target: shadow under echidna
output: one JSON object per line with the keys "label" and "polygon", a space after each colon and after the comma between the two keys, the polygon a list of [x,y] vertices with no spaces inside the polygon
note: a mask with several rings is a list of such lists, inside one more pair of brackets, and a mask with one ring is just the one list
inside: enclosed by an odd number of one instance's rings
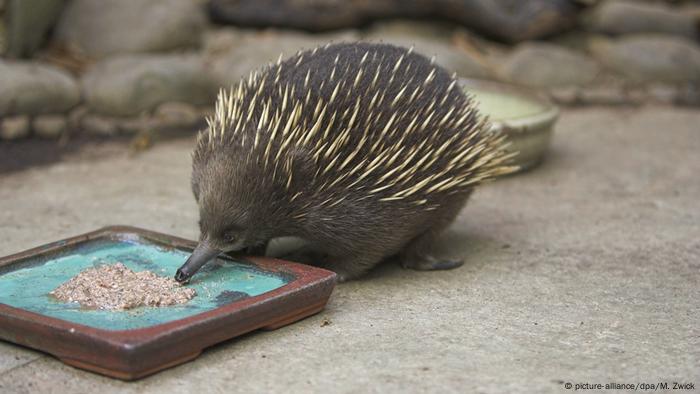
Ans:
{"label": "shadow under echidna", "polygon": [[398,255],[404,267],[422,270],[454,268],[462,262],[441,260],[430,254],[430,245],[457,215],[478,183],[512,171],[504,147],[504,137],[490,130],[454,77],[425,57],[408,49],[385,44],[354,43],[329,45],[298,54],[255,73],[232,90],[220,94],[207,130],[200,132],[193,155],[192,188],[200,209],[200,244],[175,276],[178,281],[186,281],[204,264],[222,252],[246,249],[252,253],[264,253],[267,242],[274,237],[293,236],[305,239],[313,253],[309,263],[335,271],[341,281],[356,278],[386,258]]}

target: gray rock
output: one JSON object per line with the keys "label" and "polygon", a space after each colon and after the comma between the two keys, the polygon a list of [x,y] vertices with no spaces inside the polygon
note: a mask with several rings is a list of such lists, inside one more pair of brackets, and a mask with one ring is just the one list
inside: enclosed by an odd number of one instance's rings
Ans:
{"label": "gray rock", "polygon": [[202,48],[205,53],[210,56],[214,56],[228,52],[239,44],[248,35],[253,34],[249,31],[232,27],[223,27],[225,28],[209,29],[204,33],[203,38]]}
{"label": "gray rock", "polygon": [[118,120],[110,117],[103,116],[92,114],[86,114],[81,117],[81,124],[80,129],[87,133],[102,136],[113,136],[119,134],[119,129]]}
{"label": "gray rock", "polygon": [[583,54],[555,45],[540,43],[526,43],[517,47],[506,60],[500,71],[505,79],[521,84],[538,87],[550,87],[568,85],[585,85],[591,83],[599,74],[600,68],[594,60]]}
{"label": "gray rock", "polygon": [[[29,56],[39,48],[46,38],[48,32],[53,26],[61,13],[65,0],[8,0],[4,6],[6,17],[2,19],[2,5],[0,5],[0,25],[6,24],[6,28],[0,27],[0,36],[6,34],[6,54],[15,57],[22,57]],[[0,48],[0,53],[4,52]]]}
{"label": "gray rock", "polygon": [[119,119],[115,119],[118,131],[126,134],[139,134],[150,133],[154,131],[154,122],[152,117],[146,114],[136,117]]}
{"label": "gray rock", "polygon": [[576,107],[581,106],[638,106],[643,104],[647,101],[649,96],[646,90],[635,89],[628,89],[623,86],[615,84],[605,84],[597,83],[596,85],[583,87],[573,86],[568,86],[552,88],[547,91],[551,99],[559,105]]}
{"label": "gray rock", "polygon": [[215,52],[209,54],[212,60],[213,74],[218,86],[226,88],[236,84],[254,70],[259,69],[271,62],[277,61],[281,54],[283,58],[293,54],[300,50],[309,49],[332,42],[348,42],[357,40],[359,35],[354,31],[346,31],[330,34],[307,34],[296,32],[270,30],[260,33],[242,33],[237,40],[232,39],[230,35],[238,33],[230,33],[227,38],[219,36],[218,45],[208,44],[209,48],[216,48]]}
{"label": "gray rock", "polygon": [[42,115],[33,119],[32,126],[35,135],[45,138],[59,138],[67,129],[67,118],[63,115]]}
{"label": "gray rock", "polygon": [[28,116],[14,116],[10,117],[5,117],[0,120],[0,139],[5,140],[13,140],[27,137],[30,133],[30,121]]}
{"label": "gray rock", "polygon": [[19,114],[35,115],[49,113],[58,113],[66,111],[75,106],[80,100],[80,92],[78,84],[69,74],[55,67],[36,63],[4,61],[0,59],[0,110],[0,116]]}
{"label": "gray rock", "polygon": [[436,63],[457,74],[462,77],[483,78],[493,77],[494,75],[485,58],[478,58],[464,51],[452,43],[455,36],[455,30],[452,26],[440,23],[403,20],[377,23],[363,36],[363,40],[374,42],[382,42],[407,47],[414,47],[415,51],[429,57],[435,57]]}
{"label": "gray rock", "polygon": [[475,58],[450,43],[434,39],[406,38],[390,37],[380,41],[409,48],[413,47],[416,52],[424,55],[430,58],[434,57],[436,64],[439,64],[450,72],[455,72],[459,77],[480,78],[489,78],[494,76],[492,71],[485,64],[481,63]]}
{"label": "gray rock", "polygon": [[595,8],[585,20],[587,28],[596,32],[612,34],[649,33],[664,33],[684,36],[691,39],[698,38],[698,19],[690,13],[682,11],[662,3],[648,3],[636,1],[607,0],[599,6]]}
{"label": "gray rock", "polygon": [[3,17],[5,12],[5,0],[0,0],[0,56],[4,56],[7,52],[8,46],[8,35],[5,18]]}
{"label": "gray rock", "polygon": [[597,86],[582,90],[579,97],[580,102],[585,105],[623,106],[632,106],[642,104],[629,95],[622,88],[611,86]]}
{"label": "gray rock", "polygon": [[[312,35],[299,33],[281,33],[273,31],[261,34],[248,34],[236,40],[220,38],[219,46],[211,45],[220,49],[227,40],[230,46],[226,51],[218,50],[213,58],[214,75],[219,85],[225,87],[237,84],[242,77],[246,77],[250,72],[278,59],[280,55],[284,57],[289,56],[300,50],[313,48],[331,42],[350,42],[355,41],[359,38],[353,30],[337,34]],[[470,77],[487,77],[491,75],[488,69],[455,46],[434,39],[406,38],[389,37],[381,41],[407,47],[413,46],[415,51],[419,52],[429,57],[435,56],[437,63],[461,76]],[[369,42],[380,42],[370,35],[365,37]]]}
{"label": "gray rock", "polygon": [[156,110],[154,116],[159,125],[159,128],[167,129],[168,128],[190,128],[195,126],[202,122],[203,117],[197,109],[190,105],[176,102],[168,102],[160,105]]}
{"label": "gray rock", "polygon": [[349,1],[339,0],[211,0],[209,4],[210,14],[214,21],[244,26],[268,26],[287,27],[318,31],[358,26],[377,19],[405,17],[425,18],[427,16],[453,21],[488,35],[507,41],[519,41],[549,35],[572,26],[576,19],[578,8],[571,0],[415,0],[408,1],[400,0]]}
{"label": "gray rock", "polygon": [[127,134],[159,133],[177,130],[194,130],[204,125],[204,117],[197,109],[190,105],[176,102],[169,102],[161,105],[156,109],[152,115],[144,115],[136,117],[119,119],[114,119],[120,132]]}
{"label": "gray rock", "polygon": [[161,51],[199,46],[206,21],[202,2],[190,0],[74,0],[68,4],[55,31],[55,40],[68,44],[89,55],[100,56],[117,53],[125,53]]}
{"label": "gray rock", "polygon": [[374,39],[407,38],[434,39],[449,42],[455,32],[456,28],[454,24],[436,21],[426,21],[406,19],[395,19],[391,20],[376,22],[368,29],[363,37]]}
{"label": "gray rock", "polygon": [[169,101],[178,101],[198,105],[209,105],[213,103],[217,89],[203,58],[196,55],[125,55],[111,58],[97,64],[83,76],[82,83],[87,105],[92,112],[104,115],[121,116],[129,116],[152,110],[160,104]]}
{"label": "gray rock", "polygon": [[489,37],[512,43],[550,36],[574,27],[577,23],[580,6],[583,0],[489,0],[442,0],[430,2],[435,4],[436,14],[448,20],[455,21],[470,29]]}
{"label": "gray rock", "polygon": [[8,43],[9,35],[7,27],[6,19],[9,19],[4,15],[7,13],[6,8],[5,0],[0,0],[0,56],[6,56],[8,49],[9,45]]}
{"label": "gray rock", "polygon": [[580,87],[572,86],[565,86],[559,87],[552,88],[548,90],[548,95],[551,100],[557,104],[564,106],[572,106],[580,104],[579,96],[581,89]]}
{"label": "gray rock", "polygon": [[700,107],[700,84],[694,83],[688,83],[680,89],[676,97],[675,104],[681,106]]}
{"label": "gray rock", "polygon": [[67,127],[71,130],[80,130],[82,127],[82,120],[89,112],[86,106],[82,105],[79,105],[68,113],[67,120]]}
{"label": "gray rock", "polygon": [[671,105],[675,103],[679,94],[679,90],[675,87],[664,84],[655,83],[648,86],[647,90],[647,94],[650,101],[657,104],[662,104]]}
{"label": "gray rock", "polygon": [[574,30],[551,38],[548,42],[577,52],[588,52],[591,42],[601,37],[606,38],[607,36],[602,34],[589,32],[584,30]]}
{"label": "gray rock", "polygon": [[672,82],[700,81],[700,50],[696,44],[684,38],[664,35],[628,35],[615,40],[609,40],[599,39],[591,44],[591,52],[602,64],[633,82],[642,83],[655,81]]}
{"label": "gray rock", "polygon": [[403,12],[414,13],[418,7],[425,11],[428,2],[419,0],[410,2],[410,7],[399,7],[400,0],[351,1],[339,0],[316,0],[306,1],[284,0],[210,0],[209,5],[210,16],[214,21],[244,26],[273,26],[318,31],[329,30],[360,25],[375,17],[387,16],[397,12]]}
{"label": "gray rock", "polygon": [[678,9],[685,14],[690,16],[690,17],[695,19],[696,21],[700,21],[700,3],[696,2],[687,2],[681,4]]}

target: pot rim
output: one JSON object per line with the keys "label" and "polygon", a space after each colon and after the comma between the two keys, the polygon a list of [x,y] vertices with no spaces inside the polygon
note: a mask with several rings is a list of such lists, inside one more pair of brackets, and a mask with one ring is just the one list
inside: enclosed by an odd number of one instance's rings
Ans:
{"label": "pot rim", "polygon": [[540,112],[533,114],[498,120],[489,120],[492,129],[502,129],[510,131],[523,132],[530,130],[535,130],[552,126],[558,118],[560,113],[559,107],[552,102],[546,95],[541,92],[518,85],[509,83],[483,79],[469,78],[459,78],[460,85],[465,91],[470,87],[477,87],[492,91],[512,94],[540,104],[544,109]]}

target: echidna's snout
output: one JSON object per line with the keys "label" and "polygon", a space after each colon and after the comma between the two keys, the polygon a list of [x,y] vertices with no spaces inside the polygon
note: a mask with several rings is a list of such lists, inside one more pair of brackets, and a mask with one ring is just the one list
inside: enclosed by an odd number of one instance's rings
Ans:
{"label": "echidna's snout", "polygon": [[237,163],[228,157],[224,160],[213,158],[200,166],[195,166],[193,173],[193,189],[199,208],[199,228],[200,232],[199,243],[189,258],[176,272],[175,279],[181,283],[189,280],[204,265],[222,253],[234,252],[239,251],[248,246],[246,242],[249,231],[248,219],[249,215],[246,202],[240,196],[245,194],[238,185],[239,173],[229,171],[232,167],[236,167]]}
{"label": "echidna's snout", "polygon": [[201,267],[222,253],[222,251],[212,247],[206,242],[200,242],[186,262],[178,269],[175,275],[175,280],[181,283],[187,282]]}

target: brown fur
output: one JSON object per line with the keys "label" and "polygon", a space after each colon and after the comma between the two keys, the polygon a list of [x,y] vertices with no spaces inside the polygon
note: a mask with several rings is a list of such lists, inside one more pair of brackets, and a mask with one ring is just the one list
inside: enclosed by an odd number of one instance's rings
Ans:
{"label": "brown fur", "polygon": [[302,53],[267,68],[218,100],[217,113],[206,132],[201,133],[193,157],[192,187],[200,208],[201,240],[220,250],[260,245],[277,236],[297,236],[305,239],[321,254],[313,263],[336,271],[342,280],[358,277],[387,257],[399,254],[404,266],[417,269],[444,268],[428,251],[433,240],[453,220],[479,182],[513,170],[504,165],[503,138],[489,132],[471,102],[448,73],[423,56],[391,45],[360,43],[333,45]]}

